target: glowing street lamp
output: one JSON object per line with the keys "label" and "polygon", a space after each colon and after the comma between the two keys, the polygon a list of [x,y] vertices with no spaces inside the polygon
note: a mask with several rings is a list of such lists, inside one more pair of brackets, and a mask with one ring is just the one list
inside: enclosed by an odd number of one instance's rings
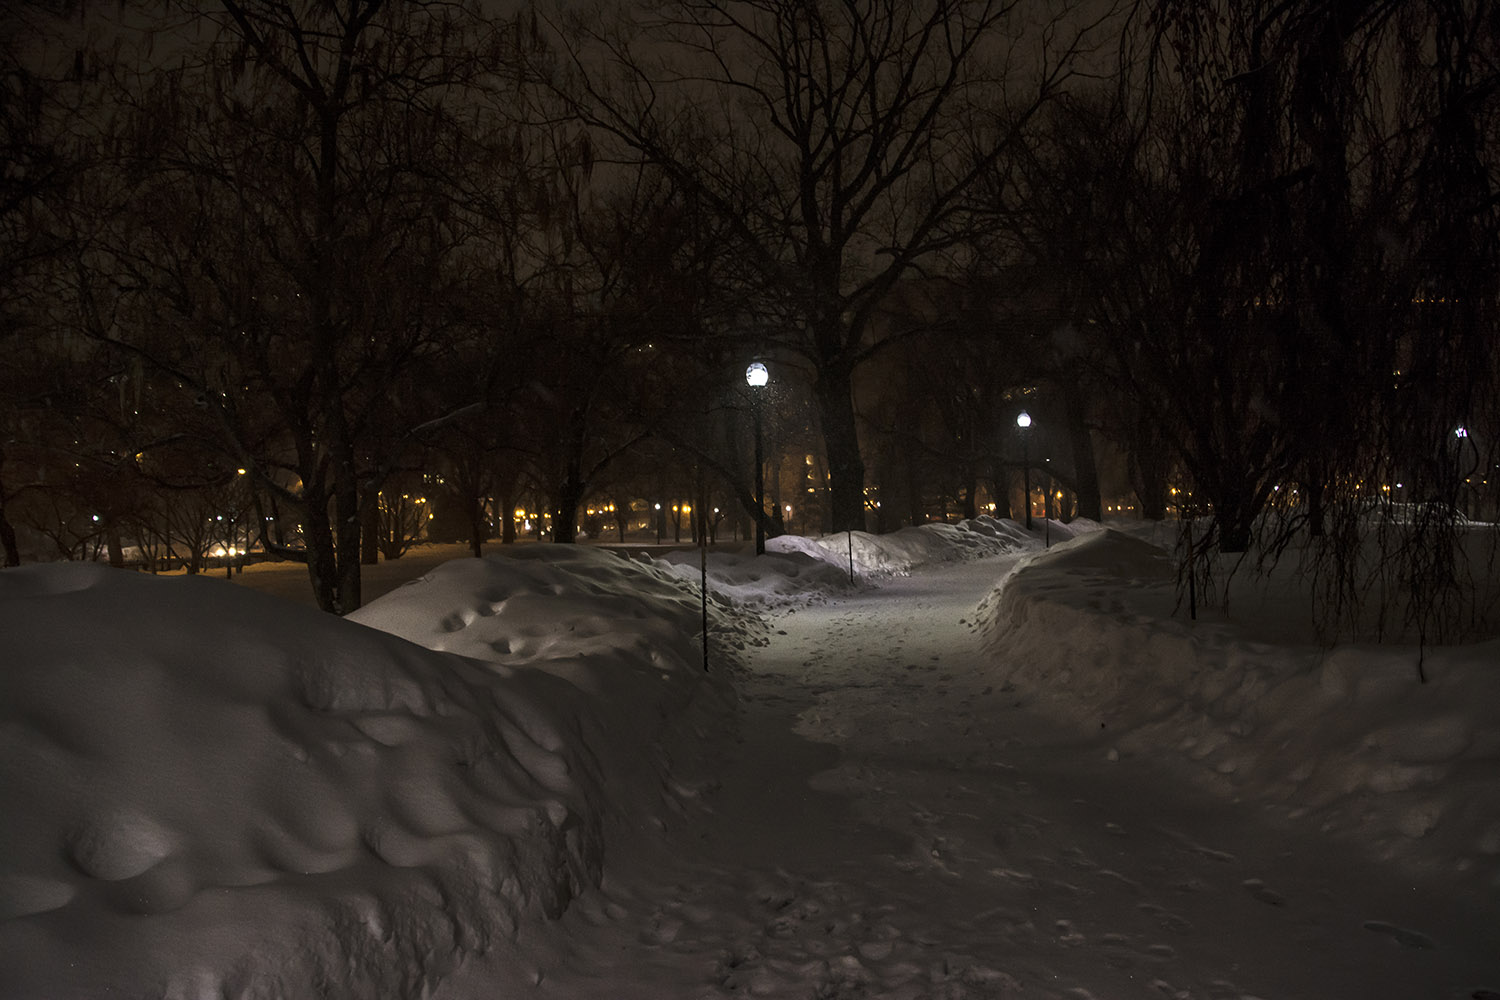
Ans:
{"label": "glowing street lamp", "polygon": [[1019,429],[1023,448],[1023,465],[1024,503],[1026,519],[1026,528],[1030,531],[1032,527],[1031,490],[1029,471],[1029,464],[1028,431],[1032,423],[1032,419],[1027,411],[1021,410],[1016,419],[1016,423]]}
{"label": "glowing street lamp", "polygon": [[755,515],[756,529],[755,551],[758,556],[765,553],[765,518],[761,400],[761,391],[769,382],[769,373],[766,365],[760,362],[753,362],[747,367],[745,375],[747,384],[751,389],[752,409],[754,428],[754,450],[756,509]]}

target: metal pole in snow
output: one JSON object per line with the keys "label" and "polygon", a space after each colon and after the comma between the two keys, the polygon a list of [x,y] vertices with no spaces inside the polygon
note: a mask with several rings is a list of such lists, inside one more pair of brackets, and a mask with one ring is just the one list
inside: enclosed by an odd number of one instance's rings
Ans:
{"label": "metal pole in snow", "polygon": [[[1186,546],[1189,596],[1190,600],[1190,619],[1196,622],[1196,572],[1194,554],[1194,533],[1192,516],[1193,512],[1190,508],[1186,512],[1185,522],[1186,530]],[[1183,512],[1183,508],[1179,506],[1180,516]]]}
{"label": "metal pole in snow", "polygon": [[700,591],[701,607],[703,668],[705,673],[709,672],[708,634],[709,628],[707,602],[707,584],[706,561],[708,535],[706,493],[700,468],[698,472],[699,514],[698,519],[700,550]]}
{"label": "metal pole in snow", "polygon": [[849,577],[852,586],[855,582],[855,575],[852,548],[852,527],[848,532]]}

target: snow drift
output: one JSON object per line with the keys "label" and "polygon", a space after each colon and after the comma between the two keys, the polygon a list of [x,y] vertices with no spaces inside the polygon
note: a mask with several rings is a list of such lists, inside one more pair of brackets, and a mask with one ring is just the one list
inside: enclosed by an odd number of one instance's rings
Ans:
{"label": "snow drift", "polygon": [[[1263,802],[1291,817],[1311,814],[1325,832],[1353,839],[1380,858],[1482,875],[1488,885],[1500,887],[1500,788],[1494,780],[1500,756],[1500,642],[1443,647],[1345,645],[1327,649],[1262,641],[1276,626],[1256,619],[1189,622],[1177,602],[1174,568],[1165,550],[1108,529],[1021,560],[986,603],[990,667],[998,679],[1083,731],[1105,734],[1113,754],[1170,754],[1189,764],[1195,777],[1221,794]],[[1418,681],[1417,656],[1424,655],[1428,684]]]}
{"label": "snow drift", "polygon": [[848,591],[851,541],[857,587],[928,564],[1026,552],[982,606],[993,689],[1066,720],[1105,757],[1168,757],[1217,792],[1302,817],[1381,856],[1500,889],[1500,644],[1427,649],[1428,685],[1417,682],[1414,648],[1299,644],[1264,608],[1189,624],[1177,605],[1172,560],[1162,549],[1093,524],[1049,525],[1054,547],[1042,553],[1042,531],[984,518],[875,536],[781,537],[765,558],[711,554],[709,673],[703,670],[698,552],[635,561],[585,546],[521,546],[502,557],[451,561],[342,620],[212,579],[160,579],[72,563],[0,572],[0,797],[0,991],[7,997],[424,996],[477,953],[509,961],[526,928],[563,912],[607,871],[616,839],[687,826],[698,814],[688,803],[714,784],[724,742],[735,730],[736,650],[767,641],[769,622],[734,606],[776,609]]}
{"label": "snow drift", "polygon": [[721,678],[705,676],[691,648],[698,608],[679,581],[605,553],[540,548],[531,560],[458,561],[360,612],[359,618],[437,648],[210,580],[153,578],[84,564],[47,565],[0,573],[0,630],[8,639],[0,690],[0,971],[6,996],[405,996],[419,994],[463,959],[514,935],[522,920],[558,913],[600,874],[612,802],[629,802],[634,823],[670,802],[671,764],[663,748],[690,740],[731,707]]}
{"label": "snow drift", "polygon": [[[1038,537],[1011,521],[986,516],[953,524],[930,523],[880,535],[860,531],[836,533],[819,537],[783,535],[768,539],[764,556],[717,552],[708,554],[707,572],[711,594],[733,607],[772,610],[871,585],[871,581],[909,573],[922,566],[1002,555],[1035,546]],[[701,572],[698,552],[673,552],[661,558],[661,565],[684,578],[697,581]],[[1072,537],[1076,532],[1097,529],[1095,523],[1079,520],[1069,527],[1052,521],[1060,539]]]}

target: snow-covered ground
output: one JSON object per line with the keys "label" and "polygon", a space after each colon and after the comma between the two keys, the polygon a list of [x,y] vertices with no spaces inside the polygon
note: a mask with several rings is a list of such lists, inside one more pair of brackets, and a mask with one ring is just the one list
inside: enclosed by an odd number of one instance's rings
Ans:
{"label": "snow-covered ground", "polygon": [[1428,648],[1424,686],[1401,646],[1316,648],[1287,631],[1282,601],[1235,602],[1232,615],[1185,621],[1166,554],[1122,532],[1053,524],[1052,550],[1011,522],[987,520],[874,535],[774,539],[765,557],[711,553],[706,672],[697,553],[630,558],[588,547],[538,546],[444,564],[343,621],[213,579],[160,579],[72,564],[0,572],[0,997],[267,997],[842,998],[1089,997],[1495,999],[1500,991],[1500,645]]}

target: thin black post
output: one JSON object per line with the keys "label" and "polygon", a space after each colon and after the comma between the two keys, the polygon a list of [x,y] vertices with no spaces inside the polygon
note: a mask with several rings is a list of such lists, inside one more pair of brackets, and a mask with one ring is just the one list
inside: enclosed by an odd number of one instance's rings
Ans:
{"label": "thin black post", "polygon": [[1194,550],[1194,534],[1192,516],[1192,512],[1189,508],[1185,513],[1184,508],[1180,506],[1179,511],[1185,522],[1186,534],[1186,559],[1190,605],[1190,619],[1196,622],[1196,572]]}
{"label": "thin black post", "polygon": [[849,529],[848,534],[849,575],[851,585],[855,584],[855,576],[852,546],[852,529]]}
{"label": "thin black post", "polygon": [[1050,548],[1050,524],[1052,517],[1052,500],[1053,484],[1049,475],[1049,481],[1044,493],[1044,548]]}
{"label": "thin black post", "polygon": [[706,674],[709,670],[709,623],[707,601],[707,559],[708,527],[706,517],[706,492],[700,468],[698,472],[698,505],[699,515],[698,519],[700,554],[700,584],[703,670]]}
{"label": "thin black post", "polygon": [[752,389],[752,406],[755,440],[754,452],[755,472],[756,510],[755,514],[756,532],[755,553],[759,555],[765,554],[765,516],[762,423],[760,394],[758,389]]}
{"label": "thin black post", "polygon": [[1023,429],[1021,433],[1023,448],[1023,478],[1025,495],[1024,502],[1026,518],[1026,527],[1028,531],[1032,529],[1032,509],[1031,486],[1029,471],[1029,451],[1026,431]]}

